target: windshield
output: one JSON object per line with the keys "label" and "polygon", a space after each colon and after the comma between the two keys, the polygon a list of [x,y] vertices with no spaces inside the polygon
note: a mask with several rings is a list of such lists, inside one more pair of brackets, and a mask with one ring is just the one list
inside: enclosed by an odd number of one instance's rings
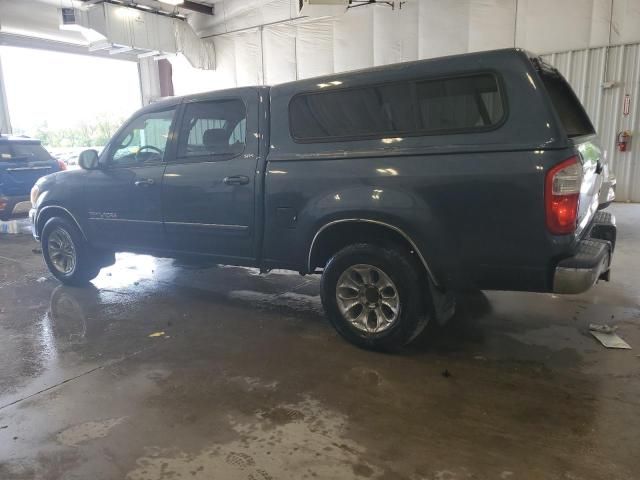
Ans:
{"label": "windshield", "polygon": [[31,143],[6,143],[4,144],[0,144],[0,161],[50,161],[52,158],[45,148],[41,144]]}

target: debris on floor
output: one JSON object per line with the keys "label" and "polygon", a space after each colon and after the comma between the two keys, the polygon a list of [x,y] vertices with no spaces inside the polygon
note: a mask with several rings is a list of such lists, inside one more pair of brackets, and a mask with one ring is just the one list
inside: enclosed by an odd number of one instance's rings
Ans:
{"label": "debris on floor", "polygon": [[46,281],[47,279],[47,278],[43,276],[44,277],[41,277],[36,280],[38,283],[42,283]]}
{"label": "debris on floor", "polygon": [[32,253],[37,254],[42,254],[42,250],[39,248],[33,248],[32,251]]}
{"label": "debris on floor", "polygon": [[449,369],[445,369],[441,374],[443,377],[448,378],[452,376],[452,374],[447,370]]}
{"label": "debris on floor", "polygon": [[589,329],[590,333],[604,346],[607,348],[624,349],[631,349],[630,345],[615,333],[618,327],[612,327],[608,325],[590,324]]}
{"label": "debris on floor", "polygon": [[613,333],[617,330],[617,326],[612,327],[606,324],[600,325],[602,324],[593,324],[593,323],[589,325],[589,330],[592,331],[609,334]]}
{"label": "debris on floor", "polygon": [[165,336],[165,332],[163,331],[158,331],[160,332],[155,332],[149,335],[150,338],[159,337]]}

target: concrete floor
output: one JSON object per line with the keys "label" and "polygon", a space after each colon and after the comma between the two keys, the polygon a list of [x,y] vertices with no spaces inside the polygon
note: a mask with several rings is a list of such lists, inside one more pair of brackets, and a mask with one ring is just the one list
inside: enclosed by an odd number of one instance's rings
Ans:
{"label": "concrete floor", "polygon": [[[640,479],[640,206],[613,205],[620,229],[612,279],[580,297],[497,292],[465,298],[451,324],[396,356],[361,351],[339,338],[322,316],[317,279],[277,271],[261,277],[254,270],[220,267],[196,270],[166,259],[121,254],[116,265],[102,272],[92,288],[77,289],[61,286],[49,275],[29,236],[0,235],[0,479],[200,479],[247,480],[323,478],[454,479]],[[634,350],[606,350],[587,333],[590,322],[615,324]]]}

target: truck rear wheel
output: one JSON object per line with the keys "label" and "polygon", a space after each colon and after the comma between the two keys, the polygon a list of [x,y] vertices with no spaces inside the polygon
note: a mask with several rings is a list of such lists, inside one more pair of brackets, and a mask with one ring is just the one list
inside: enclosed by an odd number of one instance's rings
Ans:
{"label": "truck rear wheel", "polygon": [[67,285],[80,286],[86,284],[98,275],[101,268],[101,263],[81,234],[78,228],[67,219],[59,217],[53,217],[47,221],[42,231],[41,240],[43,257],[50,271],[58,280]]}
{"label": "truck rear wheel", "polygon": [[430,300],[428,288],[415,261],[409,254],[397,249],[367,244],[355,244],[342,249],[331,258],[324,269],[321,282],[321,297],[326,314],[337,331],[347,340],[362,348],[387,351],[399,349],[415,338],[425,327],[428,321],[427,306]]}

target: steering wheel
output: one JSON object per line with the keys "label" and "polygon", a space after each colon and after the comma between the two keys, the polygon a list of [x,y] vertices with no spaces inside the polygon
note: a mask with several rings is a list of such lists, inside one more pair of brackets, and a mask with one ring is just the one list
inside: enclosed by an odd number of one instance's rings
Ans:
{"label": "steering wheel", "polygon": [[144,145],[139,148],[135,155],[137,162],[139,154],[144,150],[149,150],[157,152],[161,157],[164,155],[164,152],[160,149],[154,146],[150,145]]}

